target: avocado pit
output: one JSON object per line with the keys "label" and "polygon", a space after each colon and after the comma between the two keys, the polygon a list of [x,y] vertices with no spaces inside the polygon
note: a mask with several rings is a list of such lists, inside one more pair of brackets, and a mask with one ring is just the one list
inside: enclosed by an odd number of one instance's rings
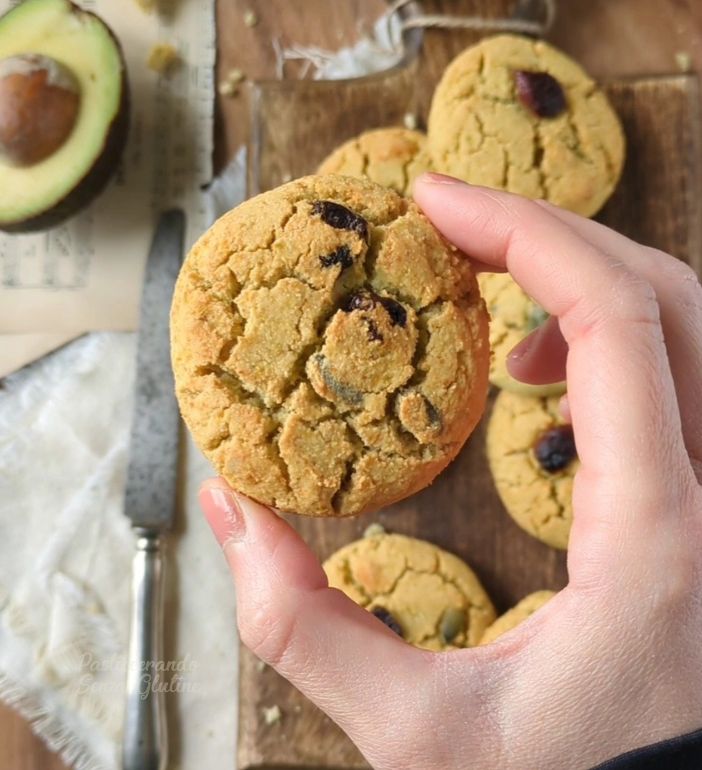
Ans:
{"label": "avocado pit", "polygon": [[80,109],[81,99],[80,87],[77,79],[69,69],[55,59],[40,54],[24,53],[0,60],[0,153],[7,163],[20,168],[33,166],[54,154],[67,141],[75,126]]}

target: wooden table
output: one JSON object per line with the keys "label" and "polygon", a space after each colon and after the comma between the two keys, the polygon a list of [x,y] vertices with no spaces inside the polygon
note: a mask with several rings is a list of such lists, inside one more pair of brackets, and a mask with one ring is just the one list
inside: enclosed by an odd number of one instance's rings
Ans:
{"label": "wooden table", "polygon": [[[693,69],[702,75],[702,4],[697,0],[621,0],[616,3],[604,0],[562,0],[560,14],[549,38],[576,58],[595,76],[660,74],[677,72],[676,54],[683,52],[690,55]],[[334,16],[332,20],[329,0],[218,0],[219,50],[218,70],[220,74],[239,66],[251,79],[275,77],[275,59],[270,39],[277,36],[283,45],[295,42],[333,49],[351,42],[365,23],[370,23],[383,8],[383,0],[334,0]],[[27,723],[7,707],[0,705],[0,770],[61,770],[66,766],[33,735]],[[216,163],[220,168],[248,136],[247,96],[243,92],[238,97],[218,99],[216,131]],[[251,7],[256,10],[260,22],[252,29],[243,24],[243,13]]]}

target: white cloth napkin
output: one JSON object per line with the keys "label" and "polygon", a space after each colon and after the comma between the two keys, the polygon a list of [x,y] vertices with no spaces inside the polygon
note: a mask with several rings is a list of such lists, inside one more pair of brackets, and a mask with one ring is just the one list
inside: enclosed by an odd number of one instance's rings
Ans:
{"label": "white cloth napkin", "polygon": [[[129,585],[134,538],[122,508],[134,371],[135,339],[131,334],[103,333],[86,336],[0,383],[0,697],[30,720],[34,729],[77,770],[115,770],[119,767],[129,609]],[[169,539],[166,611],[168,671],[160,672],[154,686],[166,687],[170,728],[170,768],[221,770],[233,768],[236,742],[237,650],[234,591],[222,556],[199,511],[196,498],[200,481],[212,471],[189,439],[184,437],[183,491],[177,528]],[[357,76],[389,65],[393,44],[382,38],[388,23],[380,20],[373,39],[335,53],[314,51],[325,77]],[[212,218],[243,198],[245,156],[242,150],[213,189],[208,205]],[[299,48],[292,55],[308,55]]]}

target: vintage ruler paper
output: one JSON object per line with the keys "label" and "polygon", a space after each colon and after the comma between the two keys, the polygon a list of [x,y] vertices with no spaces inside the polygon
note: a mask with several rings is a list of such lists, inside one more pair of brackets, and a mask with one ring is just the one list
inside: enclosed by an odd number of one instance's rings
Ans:
{"label": "vintage ruler paper", "polygon": [[[0,377],[79,334],[94,330],[132,330],[136,325],[143,268],[157,212],[173,204],[185,208],[188,223],[187,244],[191,244],[206,226],[201,188],[211,180],[212,130],[214,96],[213,71],[215,55],[214,0],[165,0],[163,13],[146,13],[132,0],[79,0],[79,5],[100,15],[112,28],[122,44],[129,75],[131,99],[130,134],[121,167],[106,191],[84,212],[53,230],[31,235],[0,235]],[[169,42],[178,48],[183,63],[167,76],[158,75],[145,64],[152,46],[158,42]],[[0,0],[0,13],[18,3]]]}

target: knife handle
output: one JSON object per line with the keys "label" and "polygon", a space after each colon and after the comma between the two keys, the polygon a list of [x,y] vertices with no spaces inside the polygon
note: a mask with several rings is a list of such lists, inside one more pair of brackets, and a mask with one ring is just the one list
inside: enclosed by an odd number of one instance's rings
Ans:
{"label": "knife handle", "polygon": [[127,667],[126,703],[123,741],[123,770],[165,770],[167,759],[167,741],[164,696],[163,666],[155,666],[163,661],[163,640],[162,597],[163,563],[160,538],[155,532],[137,529],[136,551],[133,561],[132,584],[132,608]]}

